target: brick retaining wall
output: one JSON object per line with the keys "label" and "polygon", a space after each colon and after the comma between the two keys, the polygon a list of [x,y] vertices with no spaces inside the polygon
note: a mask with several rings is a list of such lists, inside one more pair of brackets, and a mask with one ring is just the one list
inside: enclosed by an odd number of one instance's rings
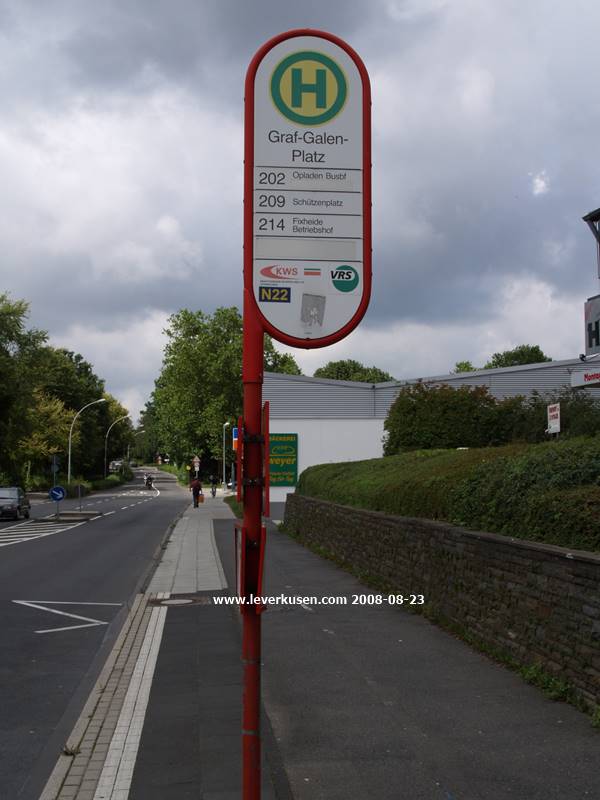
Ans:
{"label": "brick retaining wall", "polygon": [[393,593],[425,595],[428,610],[448,621],[459,625],[486,645],[509,656],[522,665],[539,664],[542,668],[574,686],[585,700],[600,707],[600,555],[481,532],[474,532],[445,523],[413,518],[390,516],[293,494],[287,497],[284,526],[303,542],[325,549],[339,562],[384,584]]}

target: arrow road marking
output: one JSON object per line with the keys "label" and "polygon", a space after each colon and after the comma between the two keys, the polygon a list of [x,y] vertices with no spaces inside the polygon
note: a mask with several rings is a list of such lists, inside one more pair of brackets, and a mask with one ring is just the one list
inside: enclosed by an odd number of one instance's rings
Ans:
{"label": "arrow road marking", "polygon": [[57,628],[36,630],[35,633],[40,634],[92,627],[104,625],[108,625],[107,621],[95,619],[62,611],[43,605],[41,603],[51,603],[54,605],[77,605],[110,606],[122,606],[122,603],[97,603],[85,602],[63,601],[33,601],[13,600],[14,603],[34,608],[74,619],[83,620],[86,624],[69,626]]}

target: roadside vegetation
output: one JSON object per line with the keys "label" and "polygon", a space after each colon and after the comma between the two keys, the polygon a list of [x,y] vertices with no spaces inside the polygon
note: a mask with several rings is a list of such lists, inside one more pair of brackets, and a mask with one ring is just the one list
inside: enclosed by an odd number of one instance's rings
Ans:
{"label": "roadside vegetation", "polygon": [[[106,402],[91,406],[77,421],[73,429],[72,446],[72,477],[74,481],[103,479],[104,475],[104,458],[105,436],[110,425],[127,414],[127,410],[113,397],[104,391],[104,381],[94,373],[92,365],[79,354],[49,345],[46,331],[27,328],[28,304],[23,300],[12,300],[6,293],[0,296],[0,485],[21,485],[27,490],[45,490],[53,484],[51,466],[53,455],[58,459],[60,471],[56,482],[66,480],[69,431],[76,412],[88,403],[103,397]],[[125,419],[112,429],[108,445],[108,461],[121,456],[134,441],[131,422]]]}
{"label": "roadside vegetation", "polygon": [[185,465],[179,466],[168,464],[162,464],[158,466],[158,470],[174,475],[177,479],[178,483],[183,486],[188,487],[190,482],[190,472],[187,470]]}
{"label": "roadside vegetation", "polygon": [[[161,371],[150,399],[141,415],[140,425],[144,428],[148,455],[158,452],[168,452],[172,464],[186,465],[195,454],[202,458],[202,474],[211,470],[222,457],[223,447],[223,424],[228,421],[231,427],[237,424],[237,416],[241,413],[243,398],[241,377],[242,355],[242,318],[237,307],[220,307],[211,314],[183,309],[170,317],[165,331],[167,338]],[[299,375],[300,370],[292,356],[276,351],[271,338],[265,337],[265,370]],[[228,459],[232,456],[231,447],[227,447]]]}
{"label": "roadside vegetation", "polygon": [[420,382],[403,387],[391,407],[384,425],[385,432],[384,455],[390,455],[417,449],[469,447],[482,447],[521,442],[536,443],[547,441],[547,404],[559,402],[561,411],[561,438],[600,434],[600,404],[583,392],[566,388],[561,392],[548,397],[534,393],[531,397],[516,396],[498,400],[489,393],[486,387],[431,385]]}
{"label": "roadside vegetation", "polygon": [[398,515],[440,520],[475,530],[482,530],[584,550],[600,551],[600,435],[537,444],[517,443],[503,446],[463,450],[449,449],[414,450],[379,459],[313,466],[301,474],[297,489],[298,493],[342,504]]}
{"label": "roadside vegetation", "polygon": [[[226,452],[228,475],[233,454],[230,444],[231,428],[235,426],[243,408],[242,363],[242,317],[237,307],[219,307],[211,314],[183,309],[170,317],[165,331],[167,338],[161,371],[155,382],[155,388],[141,415],[140,427],[144,429],[144,458],[150,458],[157,452],[168,453],[172,465],[189,465],[194,455],[201,457],[201,473],[205,477],[216,469],[221,473],[223,452],[223,424],[229,423]],[[318,377],[374,382],[391,380],[391,375],[373,366],[368,368],[353,359],[326,363],[314,373]],[[269,335],[264,338],[264,371],[298,375],[302,373],[292,355],[277,351]]]}

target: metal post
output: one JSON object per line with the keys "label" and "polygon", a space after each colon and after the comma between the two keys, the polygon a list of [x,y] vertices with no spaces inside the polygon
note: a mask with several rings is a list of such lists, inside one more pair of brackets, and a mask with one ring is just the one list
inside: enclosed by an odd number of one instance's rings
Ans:
{"label": "metal post", "polygon": [[75,415],[71,424],[69,433],[68,446],[68,463],[67,484],[70,484],[71,478],[71,456],[72,434],[74,425],[77,418],[86,408],[97,403],[106,402],[106,398],[101,398],[96,400],[89,403],[81,408]]}
{"label": "metal post", "polygon": [[[243,415],[244,423],[244,470],[237,480],[244,480],[244,504],[243,525],[247,532],[248,548],[246,552],[246,594],[257,594],[258,582],[261,526],[262,490],[260,478],[262,474],[262,450],[260,442],[261,426],[263,367],[263,330],[252,309],[247,287],[244,292],[243,355],[242,379],[244,388]],[[242,756],[242,772],[243,800],[260,800],[261,792],[260,690],[261,664],[261,616],[257,606],[251,605],[244,608],[242,653],[243,673]]]}
{"label": "metal post", "polygon": [[104,477],[106,478],[108,473],[107,470],[107,451],[108,437],[112,427],[122,420],[127,419],[129,415],[125,415],[113,422],[109,427],[106,434],[105,439],[104,467]]}
{"label": "metal post", "polygon": [[227,490],[226,489],[226,465],[225,461],[226,457],[225,430],[227,428],[230,424],[228,421],[223,424],[223,491]]}

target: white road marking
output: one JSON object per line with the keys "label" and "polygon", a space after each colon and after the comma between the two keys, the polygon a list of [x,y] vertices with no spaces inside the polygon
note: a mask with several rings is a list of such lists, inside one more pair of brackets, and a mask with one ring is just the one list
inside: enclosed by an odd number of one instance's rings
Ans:
{"label": "white road marking", "polygon": [[83,522],[75,522],[71,523],[61,522],[54,523],[48,522],[37,522],[33,520],[24,523],[0,530],[0,547],[8,546],[17,543],[29,541],[41,538],[62,532],[71,530],[85,523]]}
{"label": "white road marking", "polygon": [[74,619],[83,620],[87,624],[79,625],[74,625],[57,628],[36,630],[35,633],[41,634],[64,631],[104,625],[108,625],[108,621],[100,620],[53,609],[41,603],[50,603],[53,605],[73,605],[116,606],[121,606],[121,603],[101,603],[66,601],[35,601],[13,600],[14,603]]}
{"label": "white road marking", "polygon": [[[33,519],[15,523],[15,524],[5,528],[0,528],[0,547],[28,541],[70,530],[82,525],[87,521],[71,522],[62,521],[46,523]],[[102,502],[108,502],[131,493],[145,498],[130,505],[123,507],[119,510],[125,510],[160,497],[160,491],[153,486],[155,494],[149,497],[142,491],[134,491],[116,493],[104,499],[85,504],[87,507],[97,505]],[[102,516],[106,517],[117,512],[115,510],[93,517],[90,521],[95,521]],[[53,512],[44,516],[43,519],[49,519],[55,516]],[[44,503],[37,503],[34,505],[41,505]]]}
{"label": "white road marking", "polygon": [[[152,608],[151,616],[117,724],[116,732],[111,741],[107,755],[94,796],[94,800],[120,800],[128,797],[139,746],[155,668],[166,618],[167,606]],[[157,594],[157,599],[168,599],[169,592]]]}

